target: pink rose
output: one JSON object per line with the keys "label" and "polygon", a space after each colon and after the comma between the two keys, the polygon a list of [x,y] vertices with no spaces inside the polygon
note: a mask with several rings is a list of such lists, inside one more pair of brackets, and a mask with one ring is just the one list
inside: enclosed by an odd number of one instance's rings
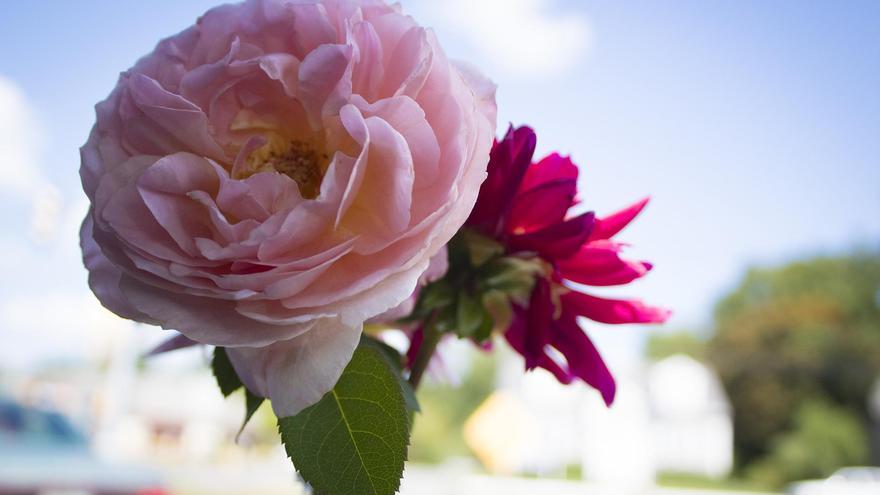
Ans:
{"label": "pink rose", "polygon": [[81,240],[91,288],[105,306],[121,316],[175,330],[200,343],[224,346],[238,374],[251,391],[271,399],[278,416],[291,416],[320,399],[334,385],[358,343],[363,321],[406,302],[429,263],[468,217],[484,177],[495,126],[494,86],[471,71],[449,63],[433,34],[383,1],[303,0],[254,0],[211,9],[196,25],[168,39],[121,76],[111,96],[97,106],[97,122],[82,152],[81,178],[92,205],[82,227]]}

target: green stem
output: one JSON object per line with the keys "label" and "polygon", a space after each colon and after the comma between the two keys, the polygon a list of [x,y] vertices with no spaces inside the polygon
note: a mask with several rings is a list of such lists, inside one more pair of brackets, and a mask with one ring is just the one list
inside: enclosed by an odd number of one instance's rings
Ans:
{"label": "green stem", "polygon": [[436,325],[437,313],[435,312],[427,321],[423,329],[423,340],[412,365],[409,378],[409,382],[414,390],[417,389],[430,362],[440,340],[442,333],[438,330]]}

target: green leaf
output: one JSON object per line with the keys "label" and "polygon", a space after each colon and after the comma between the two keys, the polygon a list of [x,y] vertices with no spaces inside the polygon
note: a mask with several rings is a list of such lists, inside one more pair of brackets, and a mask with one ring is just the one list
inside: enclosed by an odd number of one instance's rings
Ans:
{"label": "green leaf", "polygon": [[223,347],[216,347],[214,351],[212,362],[212,370],[221,391],[224,397],[228,397],[234,392],[243,386],[228,357]]}
{"label": "green leaf", "polygon": [[361,338],[361,344],[371,346],[380,352],[392,366],[398,378],[405,400],[407,409],[416,412],[421,412],[416,396],[411,384],[404,378],[402,373],[404,364],[402,356],[397,350],[385,343],[375,338],[365,335]]}
{"label": "green leaf", "polygon": [[295,416],[279,419],[279,430],[287,452],[302,477],[321,495],[393,495],[399,488],[409,441],[409,422],[404,397],[395,372],[385,356],[372,345],[362,344],[356,350],[352,359],[334,388],[317,403]]}

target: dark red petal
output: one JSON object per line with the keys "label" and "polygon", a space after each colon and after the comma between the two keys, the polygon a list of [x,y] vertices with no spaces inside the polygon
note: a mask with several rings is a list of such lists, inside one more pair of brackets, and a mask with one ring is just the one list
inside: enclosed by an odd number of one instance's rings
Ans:
{"label": "dark red petal", "polygon": [[481,187],[476,204],[468,219],[467,224],[476,227],[484,233],[493,237],[499,234],[504,217],[532,159],[536,143],[536,137],[533,130],[524,126],[515,129],[511,126],[503,140],[495,143],[491,152],[487,172],[487,177]]}
{"label": "dark red petal", "polygon": [[628,225],[644,208],[648,203],[650,198],[646,198],[618,212],[596,221],[596,225],[590,237],[590,240],[608,239],[615,235]]}
{"label": "dark red petal", "polygon": [[520,191],[527,191],[544,183],[561,179],[572,179],[576,181],[578,176],[578,167],[567,157],[563,157],[555,152],[529,167],[522,182]]}
{"label": "dark red petal", "polygon": [[565,294],[561,297],[563,307],[567,310],[601,323],[612,324],[651,323],[663,323],[671,314],[670,310],[648,306],[637,300],[627,300],[605,299],[573,291]]}
{"label": "dark red petal", "polygon": [[609,286],[626,284],[645,275],[652,267],[650,263],[621,259],[620,254],[623,245],[606,240],[597,240],[589,243],[581,247],[576,254],[557,263],[557,267],[564,278],[581,284],[597,286]]}
{"label": "dark red petal", "polygon": [[551,325],[553,320],[555,309],[551,296],[550,285],[546,279],[542,277],[536,280],[536,284],[531,296],[526,320],[528,325],[525,338],[525,346],[523,352],[526,362],[526,369],[533,369],[538,366],[541,357],[545,355],[545,347],[550,342],[551,334]]}
{"label": "dark red petal", "polygon": [[423,329],[420,325],[416,330],[414,330],[410,338],[410,345],[407,351],[406,358],[406,367],[410,369],[418,354],[424,339],[424,334]]}
{"label": "dark red petal", "polygon": [[[526,343],[525,344],[528,327],[525,310],[521,308],[515,308],[515,314],[513,320],[505,333],[505,337],[511,347],[521,355],[525,355]],[[538,361],[537,366],[551,372],[561,384],[569,384],[573,381],[573,376],[569,371],[565,370],[549,356],[543,350]]]}
{"label": "dark red petal", "polygon": [[581,379],[599,391],[608,407],[612,404],[616,393],[616,385],[614,379],[596,348],[584,331],[579,326],[575,315],[564,312],[561,318],[554,323],[554,341],[553,346],[563,354],[573,375]]}
{"label": "dark red petal", "polygon": [[563,259],[572,256],[580,248],[590,235],[595,218],[593,212],[588,212],[560,223],[554,224],[544,228],[520,235],[510,235],[507,245],[511,251],[533,251],[538,253],[543,257],[549,260]]}
{"label": "dark red petal", "polygon": [[507,218],[505,229],[508,233],[524,233],[562,222],[572,204],[577,191],[576,179],[561,179],[542,184],[516,196]]}

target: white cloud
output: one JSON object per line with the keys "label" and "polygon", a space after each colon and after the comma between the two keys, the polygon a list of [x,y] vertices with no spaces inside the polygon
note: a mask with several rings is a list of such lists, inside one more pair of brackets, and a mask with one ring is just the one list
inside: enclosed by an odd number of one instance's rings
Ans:
{"label": "white cloud", "polygon": [[0,76],[0,190],[17,195],[30,196],[44,181],[38,165],[39,132],[32,112],[22,92],[12,81]]}
{"label": "white cloud", "polygon": [[44,136],[23,93],[17,85],[7,78],[0,76],[0,190],[5,198],[29,205],[31,210],[29,233],[30,239],[37,244],[46,244],[54,239],[60,226],[62,205],[62,197],[57,187],[47,181],[39,162],[39,154]]}
{"label": "white cloud", "polygon": [[572,68],[582,61],[592,43],[592,31],[586,18],[578,13],[554,11],[554,0],[450,0],[442,2],[431,2],[431,15],[442,23],[449,23],[468,38],[489,62],[514,75],[543,78],[559,74]]}

